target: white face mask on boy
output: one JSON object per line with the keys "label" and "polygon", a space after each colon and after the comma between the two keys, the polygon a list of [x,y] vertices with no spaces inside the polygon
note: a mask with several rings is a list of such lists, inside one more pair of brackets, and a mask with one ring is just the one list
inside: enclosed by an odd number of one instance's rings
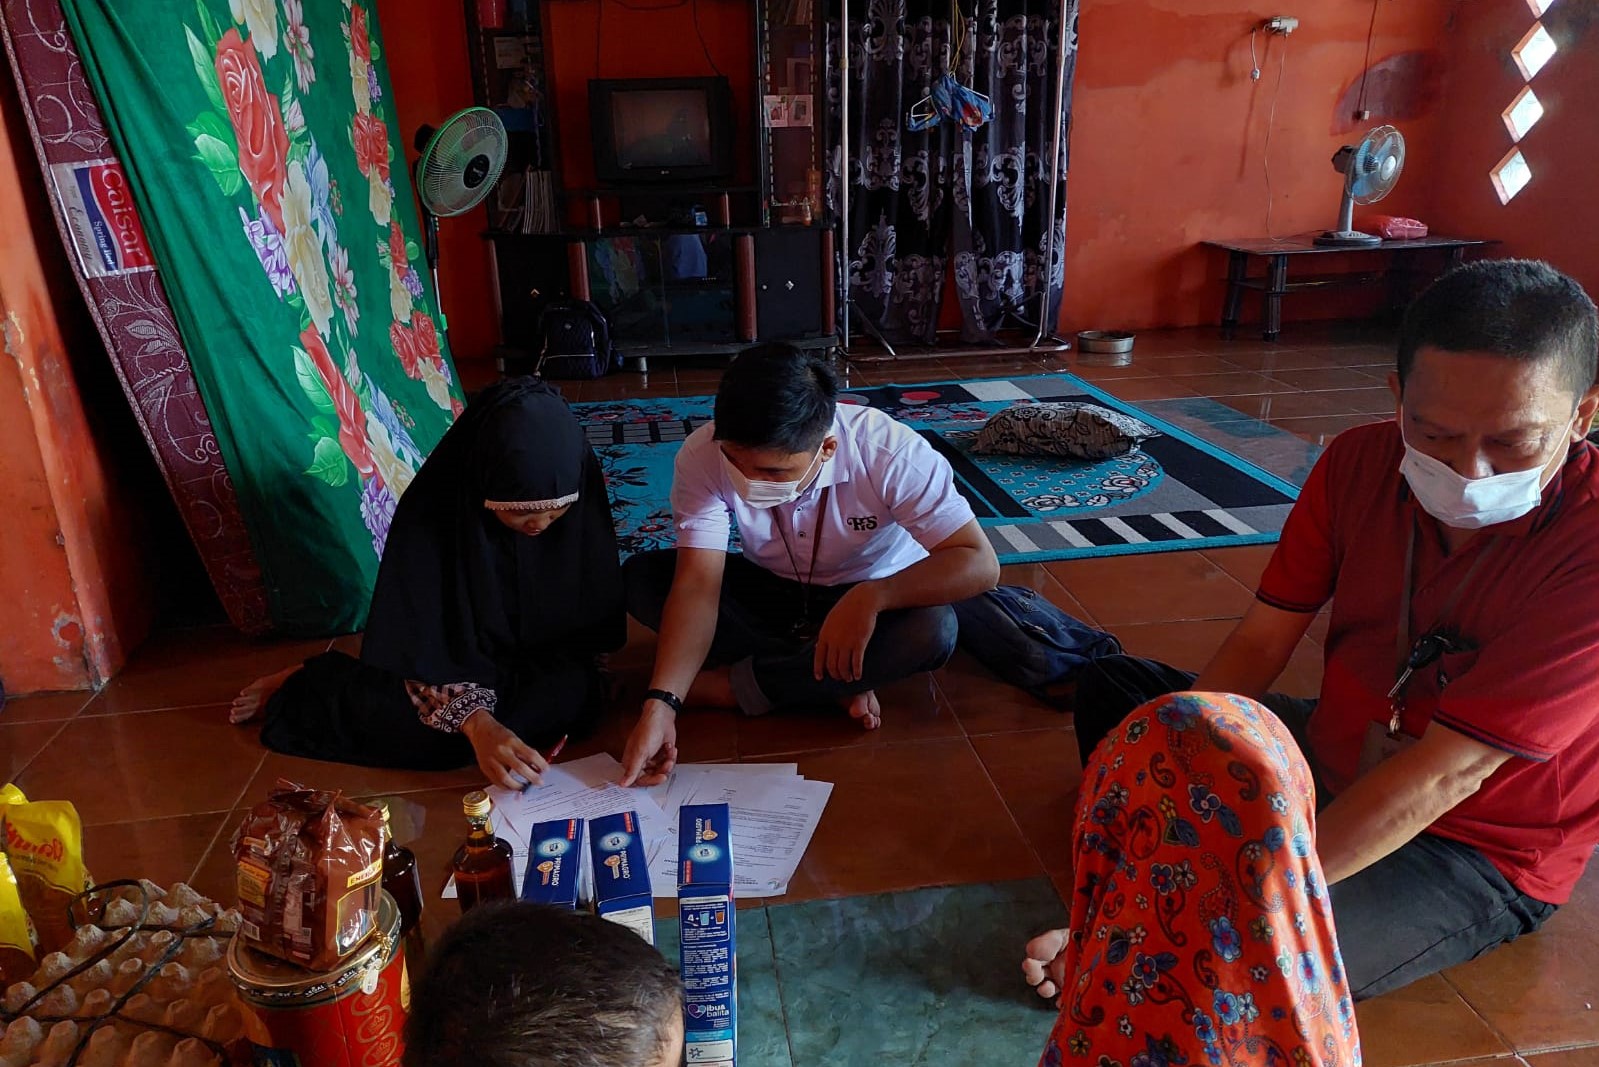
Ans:
{"label": "white face mask on boy", "polygon": [[810,482],[819,468],[825,446],[824,442],[801,478],[795,481],[774,482],[748,479],[723,453],[723,462],[734,484],[736,492],[750,507],[757,509],[768,509],[786,504],[796,499]]}
{"label": "white face mask on boy", "polygon": [[[1540,503],[1551,456],[1539,467],[1473,479],[1462,476],[1442,461],[1418,451],[1404,439],[1404,454],[1400,469],[1417,501],[1426,512],[1446,526],[1461,529],[1477,529],[1519,519],[1534,510]],[[1569,435],[1569,424],[1560,434],[1563,450]]]}

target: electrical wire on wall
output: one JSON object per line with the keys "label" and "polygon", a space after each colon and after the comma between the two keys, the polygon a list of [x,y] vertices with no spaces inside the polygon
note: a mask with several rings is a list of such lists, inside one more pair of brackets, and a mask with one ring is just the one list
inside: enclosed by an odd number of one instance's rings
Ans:
{"label": "electrical wire on wall", "polygon": [[1277,107],[1283,84],[1286,63],[1287,37],[1283,36],[1279,44],[1279,70],[1268,115],[1262,154],[1262,161],[1266,192],[1265,228],[1268,238],[1275,241],[1280,239],[1275,235],[1272,224],[1274,202],[1269,155]]}
{"label": "electrical wire on wall", "polygon": [[718,77],[725,77],[712,56],[702,30],[698,4],[700,0],[692,0],[692,16],[695,30],[705,58],[711,69]]}
{"label": "electrical wire on wall", "polygon": [[1372,11],[1368,26],[1364,60],[1357,106],[1357,118],[1363,120],[1369,117],[1369,110],[1367,106],[1367,87],[1371,66],[1375,24],[1380,0],[1373,0]]}
{"label": "electrical wire on wall", "polygon": [[595,33],[595,79],[601,78],[602,56],[603,22],[606,3],[611,2],[627,10],[639,12],[650,12],[671,10],[691,6],[695,31],[708,65],[717,76],[725,77],[713,57],[704,36],[698,4],[699,0],[669,0],[663,3],[640,3],[635,0],[598,0]]}

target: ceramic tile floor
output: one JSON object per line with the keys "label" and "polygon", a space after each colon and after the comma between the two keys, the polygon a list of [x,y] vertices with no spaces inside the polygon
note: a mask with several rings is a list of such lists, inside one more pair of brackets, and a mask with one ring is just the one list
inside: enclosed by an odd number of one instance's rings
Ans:
{"label": "ceramic tile floor", "polygon": [[[1069,876],[1065,831],[1080,772],[1070,718],[995,682],[962,655],[934,677],[909,681],[884,694],[885,727],[866,735],[841,718],[742,719],[717,713],[689,713],[679,727],[685,760],[796,760],[804,774],[836,783],[832,801],[788,897],[768,904],[851,897],[915,888],[1049,877],[1060,890]],[[55,694],[11,700],[0,713],[0,772],[36,797],[72,799],[83,815],[89,866],[102,878],[145,876],[163,883],[185,879],[219,898],[230,894],[228,838],[247,804],[281,774],[360,795],[395,795],[400,837],[409,837],[434,888],[457,841],[460,796],[475,775],[390,772],[294,760],[266,753],[252,734],[224,724],[225,704],[245,682],[328,646],[329,641],[252,643],[222,629],[161,633],[99,694]],[[1143,334],[1129,367],[1089,367],[1072,358],[922,359],[857,365],[850,372],[855,385],[1069,371],[1292,478],[1315,450],[1259,433],[1259,418],[1312,446],[1392,410],[1384,384],[1392,341],[1362,326],[1295,326],[1275,346],[1250,338],[1226,342],[1206,328]],[[1543,933],[1359,1010],[1368,1067],[1495,1063],[1563,1067],[1599,1064],[1599,878],[1590,877]],[[1004,580],[1038,588],[1063,608],[1116,631],[1130,650],[1197,670],[1245,607],[1270,548],[1252,547],[1010,567]],[[719,376],[715,368],[657,363],[651,373],[571,384],[575,400],[712,392]],[[1290,665],[1282,688],[1310,695],[1319,686],[1323,618]],[[629,715],[619,710],[570,753],[621,750]],[[619,660],[637,686],[653,651],[649,636],[637,631]],[[432,933],[448,922],[451,911],[442,903],[428,912]],[[337,647],[355,652],[358,640],[344,637]],[[1039,1045],[1049,1022],[1039,1017]],[[789,935],[772,919],[779,942]]]}

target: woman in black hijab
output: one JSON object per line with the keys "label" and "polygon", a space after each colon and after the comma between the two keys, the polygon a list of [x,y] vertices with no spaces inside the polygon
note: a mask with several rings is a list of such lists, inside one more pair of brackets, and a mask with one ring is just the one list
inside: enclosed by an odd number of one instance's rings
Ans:
{"label": "woman in black hijab", "polygon": [[498,382],[474,400],[428,458],[398,505],[383,554],[359,660],[336,652],[314,657],[301,668],[255,683],[234,703],[233,721],[249,721],[264,710],[263,744],[285,754],[371,766],[431,770],[478,764],[492,782],[512,789],[537,778],[547,765],[537,749],[586,726],[602,699],[603,684],[595,659],[625,643],[625,608],[614,528],[602,472],[577,420],[557,393],[532,378]]}

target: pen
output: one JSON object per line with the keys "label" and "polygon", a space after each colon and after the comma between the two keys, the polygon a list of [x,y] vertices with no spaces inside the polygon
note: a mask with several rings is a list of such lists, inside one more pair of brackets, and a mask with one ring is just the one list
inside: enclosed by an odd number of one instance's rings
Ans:
{"label": "pen", "polygon": [[[560,754],[568,740],[569,735],[564,735],[552,748],[547,758],[547,763],[553,765],[554,761]],[[534,783],[530,781],[525,783],[520,791],[520,795],[524,795],[533,787]]]}

